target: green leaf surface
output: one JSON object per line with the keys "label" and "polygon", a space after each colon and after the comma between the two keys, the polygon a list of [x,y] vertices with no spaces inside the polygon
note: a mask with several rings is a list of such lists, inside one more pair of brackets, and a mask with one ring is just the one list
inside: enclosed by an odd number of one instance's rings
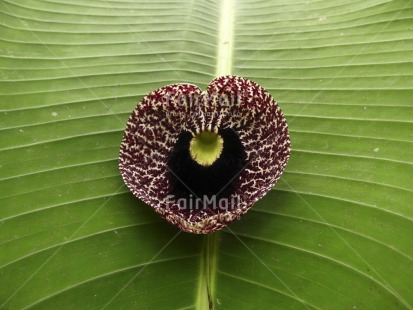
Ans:
{"label": "green leaf surface", "polygon": [[[413,186],[413,0],[364,0],[250,0],[198,1],[176,0],[148,1],[116,0],[1,0],[0,8],[0,309],[17,309],[413,309]],[[204,88],[216,75],[234,74],[254,80],[272,93],[286,115],[291,134],[292,154],[287,169],[275,188],[239,221],[220,232],[205,236],[182,233],[164,221],[128,191],[119,174],[117,160],[120,143],[128,116],[139,100],[150,91],[171,83],[192,83]]]}

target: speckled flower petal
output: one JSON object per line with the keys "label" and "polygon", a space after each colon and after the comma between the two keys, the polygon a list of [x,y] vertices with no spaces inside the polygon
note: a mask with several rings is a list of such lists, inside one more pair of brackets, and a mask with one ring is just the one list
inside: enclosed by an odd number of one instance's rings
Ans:
{"label": "speckled flower petal", "polygon": [[[196,86],[185,84],[167,86],[153,92],[144,98],[131,115],[122,141],[120,155],[120,170],[126,184],[136,196],[152,207],[169,222],[187,232],[198,233],[209,233],[224,227],[248,211],[258,199],[262,198],[275,184],[281,175],[288,160],[290,152],[290,143],[286,121],[279,107],[270,94],[254,82],[236,76],[224,76],[213,80],[203,93]],[[216,170],[224,177],[222,189],[213,187],[215,173],[202,170],[198,180],[188,169],[197,165],[175,164],[174,160],[179,158],[176,148],[182,139],[189,139],[203,131],[216,132],[226,139],[223,146],[237,153],[223,159],[226,155],[221,155],[219,166]],[[176,193],[177,184],[190,194],[198,195],[197,187],[213,188],[220,199],[226,199],[227,203],[225,208],[212,208],[211,204],[199,209],[183,209],[177,198],[171,200],[171,194]],[[227,176],[224,171],[229,164],[232,168]],[[239,154],[238,166],[231,164]]]}
{"label": "speckled flower petal", "polygon": [[197,86],[186,84],[166,86],[152,92],[143,98],[133,111],[128,121],[121,145],[119,161],[120,171],[125,183],[135,196],[154,208],[160,215],[166,215],[164,209],[164,200],[169,193],[170,188],[168,178],[170,172],[166,164],[169,156],[180,132],[185,128],[186,116],[191,114],[189,101],[201,95],[201,91]]}

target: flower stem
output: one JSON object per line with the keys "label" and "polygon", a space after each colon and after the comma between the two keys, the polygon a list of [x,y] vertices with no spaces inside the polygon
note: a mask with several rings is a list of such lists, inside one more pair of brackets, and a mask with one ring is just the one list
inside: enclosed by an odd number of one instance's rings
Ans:
{"label": "flower stem", "polygon": [[200,277],[198,291],[197,302],[196,309],[201,310],[215,310],[214,294],[215,296],[215,278],[216,274],[217,254],[219,232],[210,234],[206,235],[205,234],[203,242],[200,266]]}

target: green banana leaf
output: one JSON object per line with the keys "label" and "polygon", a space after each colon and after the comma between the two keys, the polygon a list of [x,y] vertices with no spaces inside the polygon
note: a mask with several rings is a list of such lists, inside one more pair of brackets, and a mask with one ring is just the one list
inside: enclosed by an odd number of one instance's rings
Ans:
{"label": "green banana leaf", "polygon": [[[413,147],[413,1],[403,0],[231,0],[217,1],[161,0],[157,1],[109,0],[0,0],[0,309],[397,309],[413,309]],[[142,97],[153,90],[171,83],[192,83],[204,88],[215,76],[233,74],[252,79],[270,91],[285,113],[290,129],[292,152],[289,164],[277,185],[242,218],[222,231],[209,235],[194,235],[181,232],[157,216],[152,209],[133,196],[124,184],[118,170],[118,151],[128,116]]]}

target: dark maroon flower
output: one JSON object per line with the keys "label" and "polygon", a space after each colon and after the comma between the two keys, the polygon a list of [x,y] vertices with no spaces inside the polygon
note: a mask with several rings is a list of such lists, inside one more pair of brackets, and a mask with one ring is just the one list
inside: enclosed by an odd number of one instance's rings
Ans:
{"label": "dark maroon flower", "polygon": [[188,84],[177,84],[165,86],[146,95],[132,113],[128,121],[121,145],[119,163],[119,167],[125,183],[136,196],[149,205],[166,220],[184,231],[194,233],[208,233],[221,229],[245,213],[276,184],[282,173],[289,158],[290,150],[290,141],[286,121],[277,103],[267,91],[252,81],[237,76],[223,76],[213,80],[203,92],[196,86]]}

